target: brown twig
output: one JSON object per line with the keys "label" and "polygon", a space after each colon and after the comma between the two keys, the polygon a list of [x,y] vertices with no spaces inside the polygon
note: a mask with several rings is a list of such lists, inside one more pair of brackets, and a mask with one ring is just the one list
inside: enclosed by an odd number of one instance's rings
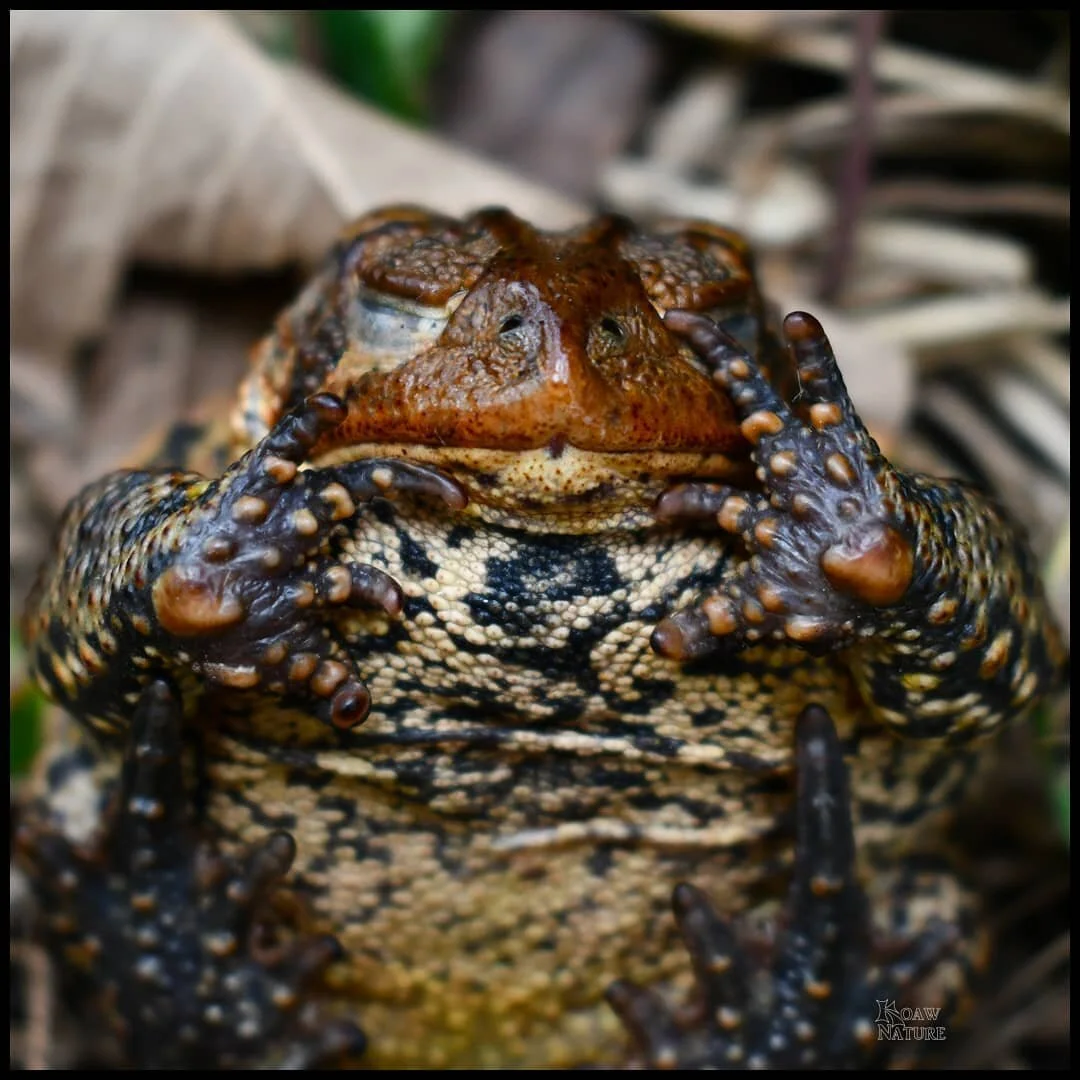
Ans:
{"label": "brown twig", "polygon": [[817,292],[822,301],[832,303],[838,296],[851,265],[855,244],[855,236],[868,185],[872,142],[875,94],[873,64],[875,51],[886,26],[887,13],[883,11],[868,11],[860,14],[855,20],[854,57],[850,81],[851,131],[836,188],[837,195],[833,246],[826,260]]}
{"label": "brown twig", "polygon": [[868,204],[876,210],[928,210],[938,214],[1018,214],[1069,221],[1071,197],[1067,189],[1046,185],[1017,183],[980,186],[933,180],[908,180],[877,184],[868,197]]}
{"label": "brown twig", "polygon": [[1054,972],[1069,962],[1070,948],[1070,933],[1060,935],[1016,973],[993,999],[985,1003],[981,1021],[965,1040],[957,1059],[967,1067],[990,1064],[1035,1025],[1046,1009],[1056,1007],[1067,1008],[1066,998],[1058,986],[1050,985],[1032,1001],[1021,1006],[1022,999],[1048,981]]}

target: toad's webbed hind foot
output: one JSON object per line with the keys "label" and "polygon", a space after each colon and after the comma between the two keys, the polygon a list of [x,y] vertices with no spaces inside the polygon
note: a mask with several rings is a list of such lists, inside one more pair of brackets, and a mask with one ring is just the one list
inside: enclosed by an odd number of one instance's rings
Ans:
{"label": "toad's webbed hind foot", "polygon": [[180,708],[168,687],[158,680],[144,691],[134,718],[121,780],[96,844],[77,846],[60,833],[41,806],[29,807],[16,832],[16,852],[30,876],[42,914],[41,931],[57,960],[62,984],[84,1014],[94,1009],[117,1035],[124,1057],[138,1067],[215,1068],[257,1063],[282,1068],[306,1067],[362,1052],[365,1038],[351,1022],[326,1016],[312,992],[326,968],[342,954],[333,937],[306,934],[298,926],[299,908],[281,884],[296,853],[293,839],[280,832],[230,858],[199,837],[188,821],[190,802],[182,780]]}
{"label": "toad's webbed hind foot", "polygon": [[797,794],[797,834],[793,878],[788,899],[786,927],[776,941],[766,994],[730,924],[716,913],[704,893],[688,884],[678,886],[673,897],[675,917],[693,963],[698,998],[689,1016],[676,1016],[655,993],[620,981],[611,987],[607,996],[637,1045],[639,1062],[651,1067],[714,1068],[849,1067],[870,1062],[879,1046],[876,1001],[902,998],[903,990],[941,959],[955,936],[950,926],[933,921],[887,965],[873,965],[868,902],[855,876],[855,849],[847,777],[840,743],[828,713],[812,705],[801,714],[796,729]]}

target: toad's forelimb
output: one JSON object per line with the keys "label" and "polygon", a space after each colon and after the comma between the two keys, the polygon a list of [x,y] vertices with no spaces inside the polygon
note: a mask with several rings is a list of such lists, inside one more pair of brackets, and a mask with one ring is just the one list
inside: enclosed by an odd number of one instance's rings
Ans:
{"label": "toad's forelimb", "polygon": [[1060,679],[1066,657],[1025,541],[990,500],[963,484],[900,472],[886,460],[856,414],[821,325],[804,312],[788,315],[784,327],[801,388],[796,407],[784,401],[754,360],[704,315],[671,311],[666,324],[685,337],[735,403],[756,464],[762,491],[753,493],[697,482],[680,485],[661,496],[657,514],[664,520],[706,520],[742,541],[746,555],[730,561],[713,589],[697,605],[662,620],[653,637],[657,650],[683,661],[767,641],[794,643],[814,651],[844,650],[867,703],[887,725],[908,736],[967,739],[991,729],[1030,706]]}

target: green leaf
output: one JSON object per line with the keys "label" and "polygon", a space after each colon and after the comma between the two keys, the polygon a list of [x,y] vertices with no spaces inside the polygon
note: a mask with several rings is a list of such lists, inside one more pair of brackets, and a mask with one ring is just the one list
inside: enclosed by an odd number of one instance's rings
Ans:
{"label": "green leaf", "polygon": [[1057,826],[1066,844],[1070,845],[1070,807],[1071,775],[1069,765],[1060,752],[1055,752],[1053,748],[1061,746],[1061,732],[1055,730],[1054,722],[1057,715],[1052,704],[1045,704],[1034,711],[1031,721],[1037,734],[1046,775],[1047,790]]}
{"label": "green leaf", "polygon": [[1059,827],[1064,838],[1066,845],[1070,847],[1070,775],[1069,770],[1063,769],[1052,779],[1051,790]]}
{"label": "green leaf", "polygon": [[[15,775],[21,775],[27,771],[40,744],[41,717],[45,702],[44,697],[28,679],[13,687],[10,704],[10,722],[9,726],[10,742],[9,773]],[[22,646],[15,628],[10,628],[10,662],[12,671],[17,671],[25,665]]]}
{"label": "green leaf", "polygon": [[[1070,801],[1071,777],[1067,746],[1067,715],[1052,702],[1036,709],[1032,717],[1032,723],[1041,743],[1047,776],[1047,789],[1060,832],[1066,844],[1070,844]],[[1070,539],[1070,524],[1067,520],[1059,532],[1043,565],[1043,576],[1049,596],[1053,598],[1063,598],[1066,604],[1069,596],[1071,544]]]}
{"label": "green leaf", "polygon": [[421,122],[426,118],[428,78],[442,41],[442,31],[451,12],[427,10],[321,11],[316,14],[324,53],[330,72],[354,93],[373,104],[406,120]]}

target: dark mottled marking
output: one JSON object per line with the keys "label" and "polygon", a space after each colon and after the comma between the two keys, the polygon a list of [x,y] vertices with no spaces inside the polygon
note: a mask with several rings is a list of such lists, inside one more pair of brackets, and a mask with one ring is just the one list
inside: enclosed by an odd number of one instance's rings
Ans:
{"label": "dark mottled marking", "polygon": [[405,528],[399,525],[395,530],[399,541],[402,564],[407,572],[418,577],[425,578],[435,577],[439,566],[431,560],[421,544],[417,542]]}
{"label": "dark mottled marking", "polygon": [[162,444],[153,457],[152,464],[164,468],[182,468],[191,458],[192,452],[205,438],[207,428],[205,424],[198,424],[185,421],[180,421],[173,425]]}
{"label": "dark mottled marking", "polygon": [[459,550],[465,542],[471,539],[475,536],[475,530],[472,526],[459,523],[450,527],[447,531],[445,541],[446,547],[450,550]]}
{"label": "dark mottled marking", "polygon": [[283,829],[287,831],[295,830],[298,820],[294,812],[280,810],[275,813],[270,813],[260,804],[239,790],[230,790],[225,793],[228,799],[237,805],[243,807],[247,815],[260,826],[269,830]]}
{"label": "dark mottled marking", "polygon": [[[772,773],[775,769],[775,765],[752,754],[736,750],[729,750],[726,755],[726,760],[738,768],[751,773]],[[761,790],[759,787],[754,790]]]}
{"label": "dark mottled marking", "polygon": [[96,758],[88,746],[78,746],[50,762],[45,776],[50,789],[58,789],[64,786],[77,774],[89,772],[94,766]]}
{"label": "dark mottled marking", "polygon": [[[593,597],[608,597],[622,585],[613,557],[598,544],[576,537],[526,535],[516,539],[512,557],[491,556],[486,567],[485,592],[467,594],[465,601],[479,626],[498,625],[508,633],[520,636],[528,630],[535,618],[527,607],[529,597],[548,605],[561,600],[574,602]],[[522,604],[523,611],[513,614],[502,609],[510,598]]]}
{"label": "dark mottled marking", "polygon": [[614,851],[610,845],[603,845],[598,847],[587,857],[586,864],[590,872],[596,877],[604,878],[614,863]]}

